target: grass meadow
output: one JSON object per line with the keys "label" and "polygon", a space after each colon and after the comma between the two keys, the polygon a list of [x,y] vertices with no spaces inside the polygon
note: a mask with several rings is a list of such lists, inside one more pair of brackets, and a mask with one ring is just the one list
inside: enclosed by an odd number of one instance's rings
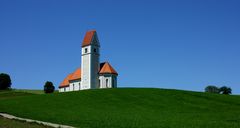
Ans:
{"label": "grass meadow", "polygon": [[116,89],[105,89],[89,90],[73,92],[48,94],[39,94],[21,91],[0,91],[0,112],[8,113],[16,116],[50,122],[74,126],[84,128],[240,128],[240,96],[213,94],[197,92],[174,90],[145,88],[120,88]]}

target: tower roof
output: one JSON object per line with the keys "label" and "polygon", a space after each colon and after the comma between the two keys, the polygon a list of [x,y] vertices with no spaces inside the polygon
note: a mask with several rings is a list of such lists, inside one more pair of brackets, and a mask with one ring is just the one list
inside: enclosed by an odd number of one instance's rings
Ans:
{"label": "tower roof", "polygon": [[84,38],[82,43],[82,47],[90,45],[96,32],[96,30],[89,30],[91,31],[87,31]]}
{"label": "tower roof", "polygon": [[99,74],[114,74],[118,75],[118,74],[114,68],[107,62],[103,62],[105,63],[101,63],[100,66],[100,70]]}

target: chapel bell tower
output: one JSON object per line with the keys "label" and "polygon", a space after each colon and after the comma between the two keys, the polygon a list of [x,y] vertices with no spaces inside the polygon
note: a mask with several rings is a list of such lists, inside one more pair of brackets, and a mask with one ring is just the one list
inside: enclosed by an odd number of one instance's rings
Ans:
{"label": "chapel bell tower", "polygon": [[99,69],[100,63],[99,65],[100,48],[100,44],[97,36],[97,32],[94,30],[90,30],[92,31],[87,31],[87,32],[82,43],[82,47],[81,64],[81,89],[92,89],[99,88],[99,80],[98,75]]}

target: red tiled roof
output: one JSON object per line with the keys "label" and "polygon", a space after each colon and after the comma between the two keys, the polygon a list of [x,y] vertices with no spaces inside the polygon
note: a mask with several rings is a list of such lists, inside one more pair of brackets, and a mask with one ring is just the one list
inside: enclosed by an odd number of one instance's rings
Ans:
{"label": "red tiled roof", "polygon": [[82,47],[90,45],[95,32],[97,31],[95,30],[89,30],[91,31],[87,31],[84,38],[82,43]]}
{"label": "red tiled roof", "polygon": [[118,75],[118,74],[112,66],[107,62],[106,62],[102,64],[102,68],[100,65],[100,70],[99,74],[114,74]]}
{"label": "red tiled roof", "polygon": [[59,87],[60,88],[64,87],[68,87],[69,85],[69,81],[72,80],[81,79],[81,68],[77,68],[74,72],[69,74],[62,82]]}
{"label": "red tiled roof", "polygon": [[62,82],[59,87],[60,88],[69,86],[69,80],[72,76],[73,73],[72,73],[68,75]]}
{"label": "red tiled roof", "polygon": [[68,80],[72,80],[81,79],[81,68],[77,68],[72,74],[71,78]]}

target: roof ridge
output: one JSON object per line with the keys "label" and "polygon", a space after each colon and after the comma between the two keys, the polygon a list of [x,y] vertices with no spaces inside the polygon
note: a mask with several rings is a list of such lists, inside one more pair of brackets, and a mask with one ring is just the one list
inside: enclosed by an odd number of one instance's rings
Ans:
{"label": "roof ridge", "polygon": [[109,62],[104,62],[104,64],[101,69],[100,68],[99,74],[105,74],[109,73],[110,74],[114,74],[118,75],[118,74],[115,69],[111,66]]}

